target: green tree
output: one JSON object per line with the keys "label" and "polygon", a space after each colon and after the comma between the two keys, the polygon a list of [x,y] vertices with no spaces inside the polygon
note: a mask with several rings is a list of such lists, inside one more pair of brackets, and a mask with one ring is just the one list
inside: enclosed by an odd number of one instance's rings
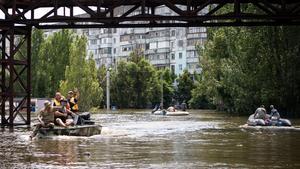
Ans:
{"label": "green tree", "polygon": [[100,102],[100,107],[104,107],[102,106],[106,105],[106,82],[107,78],[106,80],[107,68],[103,65],[99,67],[97,71],[97,77],[101,87],[102,87],[103,91],[103,97],[104,99],[103,98],[101,104]]}
{"label": "green tree", "polygon": [[40,66],[40,71],[36,78],[39,81],[37,89],[40,89],[36,92],[40,93],[38,95],[42,97],[53,97],[55,93],[59,88],[59,84],[61,80],[65,79],[65,73],[66,67],[70,62],[70,49],[71,45],[74,40],[74,32],[67,30],[63,30],[53,34],[48,37],[44,43],[42,43],[41,48],[39,52]]}
{"label": "green tree", "polygon": [[69,90],[78,89],[80,93],[79,107],[81,111],[86,111],[93,107],[99,106],[103,98],[103,91],[100,86],[99,81],[97,77],[97,70],[94,59],[90,56],[86,61],[86,45],[87,41],[85,37],[77,37],[72,44],[71,42],[70,51],[70,65],[66,67],[65,74],[65,80],[62,80],[60,84],[60,91],[63,93],[67,93]]}
{"label": "green tree", "polygon": [[191,92],[194,87],[194,82],[192,78],[192,76],[186,69],[185,71],[184,69],[183,74],[180,75],[176,81],[177,81],[178,85],[177,84],[176,95],[176,100],[180,102],[178,103],[187,102],[191,99]]}
{"label": "green tree", "polygon": [[[161,79],[159,79],[159,82],[160,86],[163,85],[163,102],[164,108],[170,107],[172,103],[172,99],[174,98],[175,93],[175,89],[173,83],[176,77],[177,76],[173,74],[170,69],[167,68],[159,71],[157,71],[157,73],[158,75],[155,77],[161,77]],[[159,102],[162,100],[160,99],[157,101]],[[157,95],[161,94],[159,93],[155,94]]]}
{"label": "green tree", "polygon": [[[193,98],[191,101],[194,103],[204,98],[211,103],[224,108],[229,111],[248,114],[253,112],[258,105],[263,104],[267,105],[274,104],[283,112],[296,112],[299,110],[299,100],[297,96],[299,92],[299,69],[296,64],[299,64],[299,40],[297,39],[300,35],[297,31],[298,27],[260,27],[258,28],[220,28],[210,30],[209,38],[203,50],[199,50],[201,54],[200,64],[203,70],[199,81],[196,88],[193,92]],[[293,115],[293,113],[288,114]]]}
{"label": "green tree", "polygon": [[111,78],[111,84],[112,84],[111,88],[112,104],[115,104],[122,108],[145,108],[148,104],[159,101],[161,93],[159,82],[159,77],[156,76],[156,72],[154,67],[147,61],[144,58],[139,52],[135,51],[130,56],[128,62],[120,61],[118,64],[117,69],[112,71]]}
{"label": "green tree", "polygon": [[38,29],[33,29],[32,36],[32,48],[31,46],[32,52],[31,60],[32,68],[31,70],[32,74],[32,91],[33,97],[44,97],[43,93],[40,91],[45,91],[45,85],[43,85],[45,79],[42,77],[45,77],[44,70],[42,69],[45,62],[42,58],[40,54],[39,56],[42,46],[42,44],[45,42],[44,33],[42,30]]}

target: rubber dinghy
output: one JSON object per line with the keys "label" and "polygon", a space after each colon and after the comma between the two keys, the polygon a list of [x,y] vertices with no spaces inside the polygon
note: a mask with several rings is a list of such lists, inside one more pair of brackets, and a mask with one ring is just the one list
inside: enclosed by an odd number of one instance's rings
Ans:
{"label": "rubber dinghy", "polygon": [[283,119],[281,118],[277,120],[278,119],[272,119],[268,122],[270,123],[266,123],[266,121],[262,119],[256,119],[254,118],[254,114],[250,115],[247,121],[247,125],[250,126],[276,126],[280,127],[281,126],[290,126],[292,125],[290,121],[291,120],[285,119]]}
{"label": "rubber dinghy", "polygon": [[152,114],[156,115],[160,115],[173,116],[184,116],[189,115],[189,112],[185,111],[180,111],[176,110],[175,112],[171,112],[166,110],[158,110],[152,113]]}

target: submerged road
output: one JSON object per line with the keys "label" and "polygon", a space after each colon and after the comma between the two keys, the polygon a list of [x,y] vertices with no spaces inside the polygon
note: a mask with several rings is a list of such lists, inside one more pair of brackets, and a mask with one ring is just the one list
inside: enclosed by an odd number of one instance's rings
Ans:
{"label": "submerged road", "polygon": [[[8,129],[2,129],[0,140],[0,168],[119,168],[236,168],[300,168],[300,131],[245,130],[237,127],[245,123],[248,117],[233,117],[229,115],[211,111],[197,110],[191,111],[189,116],[174,117],[150,115],[147,111],[136,110],[128,111],[105,113],[97,113],[92,116],[95,121],[103,125],[102,134],[90,137],[76,137],[60,136],[47,139],[42,139],[29,141],[28,137],[30,133],[27,129],[19,128],[13,132],[9,132]],[[291,119],[292,123],[296,125],[300,124],[300,119]]]}

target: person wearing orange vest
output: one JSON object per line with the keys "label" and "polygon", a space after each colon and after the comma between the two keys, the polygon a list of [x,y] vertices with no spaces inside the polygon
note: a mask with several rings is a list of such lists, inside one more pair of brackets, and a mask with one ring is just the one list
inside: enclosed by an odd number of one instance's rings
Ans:
{"label": "person wearing orange vest", "polygon": [[70,110],[73,112],[75,112],[75,113],[79,111],[78,104],[78,92],[69,91],[68,94],[68,102],[70,106]]}

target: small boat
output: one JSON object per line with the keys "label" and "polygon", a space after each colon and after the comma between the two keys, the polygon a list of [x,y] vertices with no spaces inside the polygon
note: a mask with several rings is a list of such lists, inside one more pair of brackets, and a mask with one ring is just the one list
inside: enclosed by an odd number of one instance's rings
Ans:
{"label": "small boat", "polygon": [[50,136],[58,136],[62,135],[69,136],[84,136],[88,137],[93,135],[97,135],[101,134],[102,127],[101,125],[97,125],[93,124],[95,125],[80,125],[70,126],[66,128],[62,127],[56,126],[53,128],[40,128],[37,135],[38,138],[42,138]]}
{"label": "small boat", "polygon": [[247,124],[250,126],[292,126],[291,122],[289,121],[291,120],[281,118],[279,119],[271,119],[267,121],[266,121],[262,119],[256,119],[254,118],[254,114],[250,115],[247,121]]}
{"label": "small boat", "polygon": [[66,127],[55,126],[51,128],[42,128],[38,129],[37,136],[39,138],[43,138],[49,136],[58,136],[62,135],[67,136],[84,136],[88,137],[93,135],[97,135],[101,134],[102,126],[100,125],[95,124],[95,122],[91,120],[90,115],[91,117],[90,112],[83,112],[78,115],[74,117],[74,121],[75,125]]}
{"label": "small boat", "polygon": [[184,116],[189,115],[189,112],[184,111],[180,111],[176,110],[175,112],[171,112],[166,110],[158,110],[152,113],[152,114],[156,115],[160,115],[173,116]]}
{"label": "small boat", "polygon": [[279,131],[285,130],[300,131],[300,128],[299,127],[289,126],[254,126],[246,124],[239,126],[239,128],[249,130],[269,130],[276,131],[281,130]]}

